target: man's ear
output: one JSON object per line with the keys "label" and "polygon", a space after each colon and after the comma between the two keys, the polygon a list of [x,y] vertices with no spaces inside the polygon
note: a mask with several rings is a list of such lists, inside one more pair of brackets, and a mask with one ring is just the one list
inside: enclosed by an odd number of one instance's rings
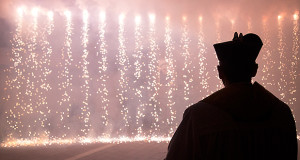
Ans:
{"label": "man's ear", "polygon": [[224,78],[224,73],[223,68],[219,65],[218,64],[217,69],[219,74],[219,78],[222,79]]}
{"label": "man's ear", "polygon": [[258,65],[259,64],[255,63],[252,68],[251,71],[251,77],[255,77],[257,73],[258,67]]}

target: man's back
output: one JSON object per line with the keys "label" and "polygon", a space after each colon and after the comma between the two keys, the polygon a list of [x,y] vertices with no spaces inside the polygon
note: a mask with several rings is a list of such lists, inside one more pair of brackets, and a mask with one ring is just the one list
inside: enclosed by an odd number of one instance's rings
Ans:
{"label": "man's back", "polygon": [[215,93],[198,103],[190,107],[185,111],[183,120],[174,135],[170,143],[167,159],[228,159],[232,160],[237,159],[296,159],[297,153],[297,145],[295,123],[289,107],[279,100],[257,83],[251,84],[240,83],[231,85]]}

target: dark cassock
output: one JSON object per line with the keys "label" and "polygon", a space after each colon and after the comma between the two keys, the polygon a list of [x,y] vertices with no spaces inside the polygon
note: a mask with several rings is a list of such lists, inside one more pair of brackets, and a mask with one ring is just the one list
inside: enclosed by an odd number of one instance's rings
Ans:
{"label": "dark cassock", "polygon": [[183,115],[183,119],[173,136],[169,144],[166,160],[280,160],[297,160],[297,136],[294,118],[292,113],[289,107],[257,82],[251,83],[241,82],[239,83],[233,83],[218,91],[186,109]]}
{"label": "dark cassock", "polygon": [[168,149],[167,160],[213,160],[218,159],[227,160],[272,160],[276,159],[287,160],[292,159],[297,160],[297,138],[294,118],[289,107],[256,82],[253,84],[245,84],[247,83],[234,84],[222,89],[194,105],[185,110],[182,121],[171,140]]}

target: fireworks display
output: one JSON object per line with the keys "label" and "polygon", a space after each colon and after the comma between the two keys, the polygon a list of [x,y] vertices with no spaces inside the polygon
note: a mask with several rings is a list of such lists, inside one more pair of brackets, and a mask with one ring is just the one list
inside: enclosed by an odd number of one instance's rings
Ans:
{"label": "fireworks display", "polygon": [[275,15],[258,19],[250,18],[243,20],[227,18],[225,23],[219,16],[213,24],[204,16],[180,16],[148,14],[135,15],[123,13],[115,14],[101,11],[97,13],[83,10],[74,14],[71,10],[57,11],[51,11],[41,8],[20,7],[15,12],[15,21],[10,42],[9,65],[1,70],[3,91],[1,99],[2,106],[0,110],[2,114],[0,137],[1,147],[99,142],[112,143],[135,141],[169,141],[176,129],[182,118],[183,111],[189,106],[221,88],[222,84],[216,69],[218,62],[211,44],[231,39],[234,31],[246,33],[253,32],[261,36],[264,46],[257,60],[259,67],[258,75],[255,79],[281,99],[291,107],[297,120],[297,87],[299,83],[299,11],[292,14]]}

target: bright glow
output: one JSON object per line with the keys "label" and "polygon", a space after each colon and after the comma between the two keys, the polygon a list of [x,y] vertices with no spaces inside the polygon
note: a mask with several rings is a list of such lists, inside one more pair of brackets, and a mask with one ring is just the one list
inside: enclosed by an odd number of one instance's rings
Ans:
{"label": "bright glow", "polygon": [[235,24],[235,20],[233,19],[231,19],[231,24],[234,25]]}
{"label": "bright glow", "polygon": [[[97,43],[98,49],[97,53],[98,65],[98,71],[99,75],[97,79],[98,82],[103,85],[98,86],[97,93],[98,96],[99,94],[101,98],[99,100],[97,104],[102,109],[100,114],[99,117],[102,117],[101,121],[98,125],[98,126],[102,126],[109,127],[110,124],[109,119],[109,110],[108,112],[110,98],[109,97],[110,93],[109,92],[109,88],[107,87],[107,83],[109,83],[109,77],[107,73],[108,65],[107,56],[108,50],[107,52],[107,47],[105,35],[106,29],[105,16],[105,12],[101,12],[100,15],[101,21],[98,26],[99,31],[98,32],[98,36],[99,38]],[[107,129],[107,132],[103,132],[102,134],[105,135],[111,133],[111,129]]]}
{"label": "bright glow", "polygon": [[279,20],[283,19],[282,18],[281,14],[280,16],[279,14],[277,18],[279,19],[277,20]]}
{"label": "bright glow", "polygon": [[18,15],[21,16],[23,15],[25,11],[25,7],[19,7],[17,10]]}
{"label": "bright glow", "polygon": [[145,117],[145,109],[146,105],[144,100],[143,102],[143,97],[144,87],[139,85],[139,83],[142,77],[141,76],[143,72],[145,72],[144,68],[143,70],[143,66],[145,66],[142,59],[143,57],[143,51],[142,53],[143,48],[142,26],[140,25],[141,21],[141,17],[140,16],[136,16],[135,19],[136,26],[135,27],[135,43],[134,56],[133,54],[134,60],[134,66],[135,70],[134,75],[135,78],[133,82],[134,84],[132,88],[135,93],[136,98],[135,99],[138,107],[136,116],[137,134],[136,136],[139,137],[143,136],[143,117]]}
{"label": "bright glow", "polygon": [[33,8],[31,11],[31,13],[34,17],[38,16],[39,8]]}
{"label": "bright glow", "polygon": [[135,17],[135,22],[138,26],[141,22],[141,15],[140,17],[139,15]]}
{"label": "bright glow", "polygon": [[165,21],[167,21],[171,20],[170,19],[169,15],[168,17],[167,15],[165,19],[167,20]]}
{"label": "bright glow", "polygon": [[155,14],[149,14],[149,18],[151,23],[154,23],[155,22],[155,18],[156,18]]}
{"label": "bright glow", "polygon": [[236,31],[235,24],[235,20],[233,19],[231,19],[231,26],[232,32],[235,32]]}
{"label": "bright glow", "polygon": [[294,20],[298,20],[299,18],[299,12],[296,12],[293,16],[293,18]]}
{"label": "bright glow", "polygon": [[54,14],[51,10],[50,12],[49,10],[48,15],[49,20],[51,20],[52,22]]}
{"label": "bright glow", "polygon": [[119,15],[119,23],[122,24],[123,24],[125,17],[125,13],[124,15],[123,13]]}
{"label": "bright glow", "polygon": [[184,16],[182,17],[183,21],[186,21],[188,19],[186,18],[188,17]]}
{"label": "bright glow", "polygon": [[104,22],[106,19],[106,13],[103,11],[99,13],[101,14],[99,15],[101,22]]}
{"label": "bright glow", "polygon": [[67,11],[64,11],[64,15],[68,18],[72,17],[71,16],[71,12],[69,10],[65,10]]}
{"label": "bright glow", "polygon": [[202,16],[198,16],[200,17],[198,18],[201,23],[203,19],[203,17]]}
{"label": "bright glow", "polygon": [[86,20],[88,19],[89,14],[87,10],[84,10],[83,13],[83,19]]}

